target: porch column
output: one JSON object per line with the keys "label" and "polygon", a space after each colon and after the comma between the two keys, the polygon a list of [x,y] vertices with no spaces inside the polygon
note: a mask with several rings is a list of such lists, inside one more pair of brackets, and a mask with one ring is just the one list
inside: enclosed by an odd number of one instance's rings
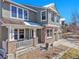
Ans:
{"label": "porch column", "polygon": [[34,47],[37,43],[38,45],[38,40],[36,36],[36,29],[34,29],[33,32],[33,45]]}
{"label": "porch column", "polygon": [[32,30],[35,31],[33,33],[33,37],[36,38],[36,29]]}
{"label": "porch column", "polygon": [[9,43],[7,45],[8,49],[7,47],[8,52],[7,50],[8,54],[7,57],[8,55],[7,59],[13,59],[11,58],[15,59],[16,55],[15,57],[16,49],[16,42],[14,38],[14,28],[13,28],[10,26],[6,27],[8,28],[8,39],[7,43]]}
{"label": "porch column", "polygon": [[14,41],[14,27],[13,29],[10,25],[8,28],[8,40],[10,41]]}

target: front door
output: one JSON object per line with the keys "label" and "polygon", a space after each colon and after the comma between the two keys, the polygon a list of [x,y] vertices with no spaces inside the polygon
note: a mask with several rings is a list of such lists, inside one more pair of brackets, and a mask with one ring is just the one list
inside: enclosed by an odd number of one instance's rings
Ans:
{"label": "front door", "polygon": [[41,29],[37,29],[37,31],[38,43],[42,43],[41,36]]}

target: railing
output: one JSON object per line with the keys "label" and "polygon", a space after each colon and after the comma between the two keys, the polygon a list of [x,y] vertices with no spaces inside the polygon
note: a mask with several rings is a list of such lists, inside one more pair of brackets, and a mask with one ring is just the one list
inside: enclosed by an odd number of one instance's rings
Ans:
{"label": "railing", "polygon": [[16,44],[17,49],[27,48],[28,47],[33,45],[33,39],[28,40],[18,41]]}

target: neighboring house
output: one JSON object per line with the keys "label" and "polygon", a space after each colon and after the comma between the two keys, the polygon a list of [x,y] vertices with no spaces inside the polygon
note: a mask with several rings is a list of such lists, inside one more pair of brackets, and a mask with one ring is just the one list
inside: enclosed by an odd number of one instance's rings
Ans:
{"label": "neighboring house", "polygon": [[[15,56],[17,50],[18,51],[32,46],[36,46],[38,44],[43,43],[47,43],[52,44],[55,40],[59,39],[60,35],[60,23],[59,25],[60,16],[57,10],[56,9],[55,5],[54,3],[41,7],[37,7],[29,5],[27,5],[19,4],[9,0],[0,0],[0,47],[5,49],[8,52],[6,52],[8,56],[8,59],[12,56],[11,55]],[[2,44],[2,42],[5,42],[5,44]]]}

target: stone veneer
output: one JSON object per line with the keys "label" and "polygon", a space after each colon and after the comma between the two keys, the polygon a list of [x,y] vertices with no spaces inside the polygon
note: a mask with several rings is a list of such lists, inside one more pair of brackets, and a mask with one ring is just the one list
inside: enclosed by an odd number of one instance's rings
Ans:
{"label": "stone veneer", "polygon": [[16,55],[15,52],[16,54],[16,41],[8,41],[8,53],[7,58],[10,59],[15,59]]}

